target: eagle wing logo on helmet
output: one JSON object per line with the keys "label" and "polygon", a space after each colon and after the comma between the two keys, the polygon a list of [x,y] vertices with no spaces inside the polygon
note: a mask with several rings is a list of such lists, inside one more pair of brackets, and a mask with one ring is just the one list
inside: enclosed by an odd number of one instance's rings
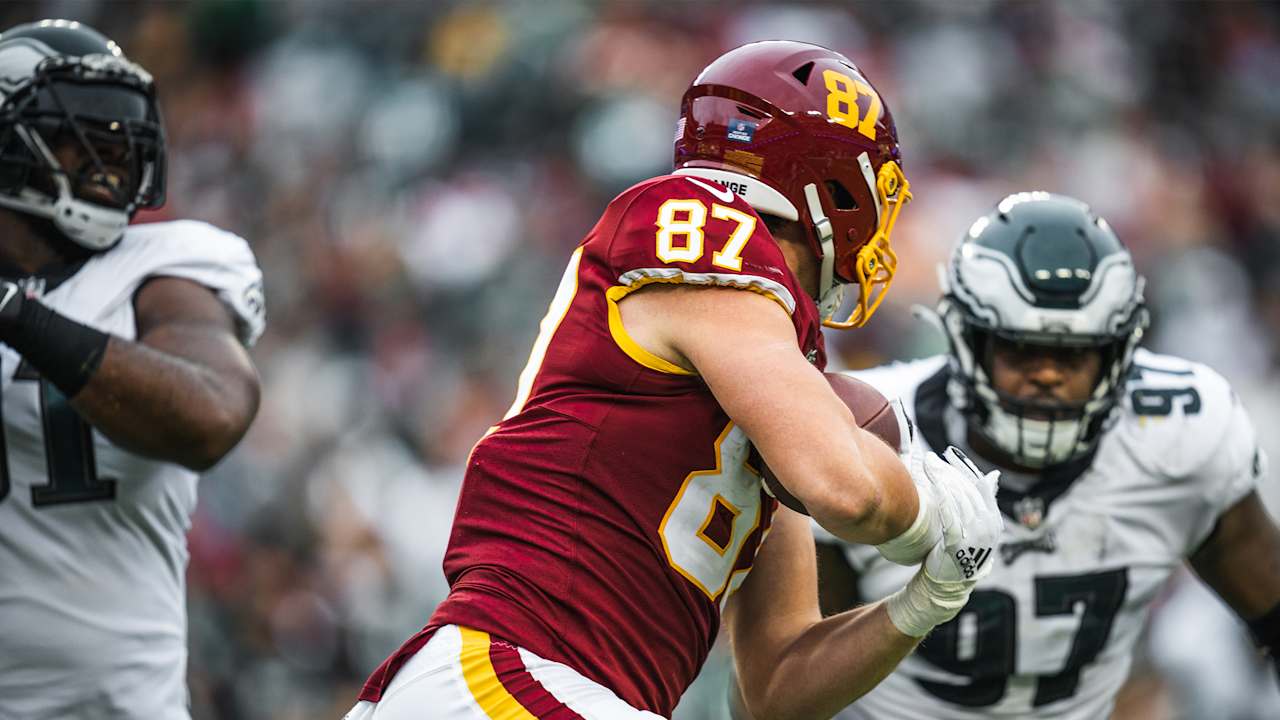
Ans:
{"label": "eagle wing logo on helmet", "polygon": [[59,56],[52,57],[45,61],[48,65],[45,70],[62,68],[78,65],[85,71],[85,80],[102,80],[125,77],[130,78],[143,85],[151,85],[154,81],[152,75],[141,66],[120,55],[97,53],[74,58]]}

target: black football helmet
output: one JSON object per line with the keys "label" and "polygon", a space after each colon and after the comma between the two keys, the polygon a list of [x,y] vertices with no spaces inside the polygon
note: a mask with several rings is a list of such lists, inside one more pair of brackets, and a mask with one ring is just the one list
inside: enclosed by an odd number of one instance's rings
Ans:
{"label": "black football helmet", "polygon": [[[1122,393],[1134,351],[1149,321],[1143,297],[1143,279],[1136,271],[1130,254],[1107,223],[1078,199],[1042,192],[1022,192],[1005,197],[992,212],[977,219],[955,248],[945,270],[942,299],[937,309],[951,346],[951,380],[948,389],[954,404],[965,412],[973,429],[1023,467],[1040,468],[1065,463],[1082,456],[1095,446]],[[997,339],[1019,344],[1064,348],[1098,348],[1102,353],[1102,372],[1089,398],[1080,405],[1033,403],[999,392],[990,381],[991,344]]]}
{"label": "black football helmet", "polygon": [[94,252],[114,246],[137,209],[161,207],[165,199],[165,142],[153,79],[143,68],[125,58],[119,46],[95,30],[75,21],[47,20],[18,26],[0,34],[0,206],[48,220],[68,239]]}

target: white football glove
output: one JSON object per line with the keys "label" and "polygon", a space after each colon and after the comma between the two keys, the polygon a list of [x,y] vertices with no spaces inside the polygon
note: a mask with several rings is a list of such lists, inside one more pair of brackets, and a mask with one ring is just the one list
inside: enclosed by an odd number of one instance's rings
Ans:
{"label": "white football glove", "polygon": [[991,571],[990,555],[999,541],[1003,528],[1003,521],[996,499],[999,472],[994,470],[984,475],[962,451],[950,446],[941,458],[931,453],[924,460],[925,474],[933,486],[933,497],[939,504],[938,517],[942,532],[941,542],[928,553],[924,569],[938,581],[980,580]]}
{"label": "white football glove", "polygon": [[934,627],[953,618],[963,607],[976,583],[988,574],[992,566],[991,555],[1000,539],[1004,523],[995,499],[999,471],[984,474],[960,451],[952,446],[940,457],[931,453],[923,459],[923,474],[936,508],[941,537],[927,554],[922,568],[905,587],[886,601],[890,619],[900,631],[910,636],[921,637]]}

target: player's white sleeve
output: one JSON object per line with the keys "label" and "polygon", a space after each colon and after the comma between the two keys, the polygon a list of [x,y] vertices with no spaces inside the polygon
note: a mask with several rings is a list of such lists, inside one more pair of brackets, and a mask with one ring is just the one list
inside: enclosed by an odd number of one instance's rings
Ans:
{"label": "player's white sleeve", "polygon": [[1196,472],[1198,484],[1206,495],[1206,503],[1212,510],[1193,534],[1188,552],[1193,552],[1206,540],[1221,515],[1234,506],[1255,489],[1259,480],[1266,473],[1267,459],[1259,444],[1253,423],[1236,395],[1231,393],[1230,398],[1232,405],[1225,429],[1214,451],[1209,454],[1205,462]]}
{"label": "player's white sleeve", "polygon": [[247,346],[251,346],[265,329],[265,304],[261,271],[247,242],[241,237],[206,223],[195,221],[177,221],[132,226],[124,244],[131,244],[141,272],[147,277],[173,277],[191,280],[212,290],[232,312],[235,317],[239,339]]}

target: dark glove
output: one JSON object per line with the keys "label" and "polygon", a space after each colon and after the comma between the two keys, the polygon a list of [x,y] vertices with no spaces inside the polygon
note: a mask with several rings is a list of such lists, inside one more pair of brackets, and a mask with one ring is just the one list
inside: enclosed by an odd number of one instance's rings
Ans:
{"label": "dark glove", "polygon": [[23,287],[8,280],[0,280],[0,341],[19,353],[45,379],[51,382],[69,398],[73,398],[88,381],[100,364],[109,340],[110,335],[61,315],[35,298],[28,297]]}

